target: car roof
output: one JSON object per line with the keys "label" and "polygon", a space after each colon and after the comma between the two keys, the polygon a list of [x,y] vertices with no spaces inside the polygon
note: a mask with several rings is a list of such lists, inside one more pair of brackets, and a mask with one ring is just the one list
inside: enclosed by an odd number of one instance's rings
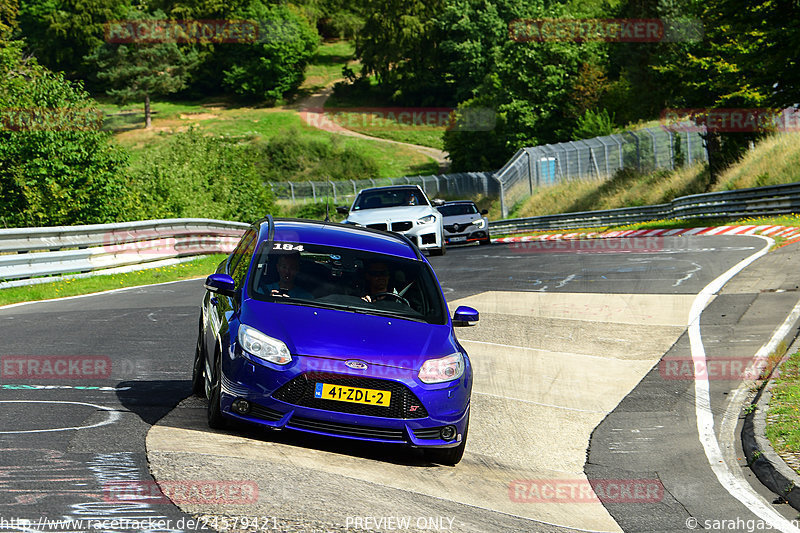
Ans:
{"label": "car roof", "polygon": [[453,201],[448,201],[443,205],[469,204],[476,205],[474,201],[470,200],[455,200]]}
{"label": "car roof", "polygon": [[422,191],[424,193],[419,185],[409,184],[404,184],[402,185],[394,185],[375,187],[368,188],[362,189],[359,193],[367,191],[371,191],[392,189],[399,190],[410,189]]}
{"label": "car roof", "polygon": [[401,235],[347,224],[306,219],[276,218],[268,217],[253,224],[259,232],[259,242],[271,240],[278,242],[290,242],[300,244],[312,244],[354,249],[379,253],[410,259],[422,260],[423,257],[417,247],[412,244],[407,238]]}

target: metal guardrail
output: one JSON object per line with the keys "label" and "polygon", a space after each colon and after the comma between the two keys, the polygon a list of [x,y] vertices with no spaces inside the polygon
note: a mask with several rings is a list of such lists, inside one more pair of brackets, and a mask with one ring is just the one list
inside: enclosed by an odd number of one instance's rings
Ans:
{"label": "metal guardrail", "polygon": [[71,273],[81,273],[195,255],[217,253],[230,253],[249,224],[207,219],[172,219],[110,224],[35,228],[20,228],[0,229],[0,281],[29,278],[40,276]]}
{"label": "metal guardrail", "polygon": [[645,222],[662,219],[686,219],[733,218],[800,213],[800,182],[790,184],[693,195],[677,198],[670,203],[599,211],[591,211],[491,221],[489,226],[494,234],[508,234],[539,230],[560,229],[572,229],[603,226],[614,226]]}

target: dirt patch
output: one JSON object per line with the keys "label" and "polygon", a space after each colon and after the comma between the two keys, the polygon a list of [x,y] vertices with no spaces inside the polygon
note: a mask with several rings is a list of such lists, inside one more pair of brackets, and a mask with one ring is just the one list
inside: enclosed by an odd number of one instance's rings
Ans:
{"label": "dirt patch", "polygon": [[178,118],[185,120],[204,120],[218,118],[218,115],[210,113],[190,113],[186,114],[180,114]]}

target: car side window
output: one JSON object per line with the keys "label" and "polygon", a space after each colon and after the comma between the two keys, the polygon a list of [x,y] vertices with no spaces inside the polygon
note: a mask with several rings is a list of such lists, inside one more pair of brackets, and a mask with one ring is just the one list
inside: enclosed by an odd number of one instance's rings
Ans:
{"label": "car side window", "polygon": [[234,281],[236,288],[241,287],[246,276],[250,263],[250,257],[252,257],[256,245],[255,233],[251,238],[242,242],[242,246],[237,248],[234,253],[229,269],[230,274]]}
{"label": "car side window", "polygon": [[234,270],[243,256],[242,252],[247,245],[255,238],[255,231],[251,229],[246,232],[233,251],[230,256],[227,267],[227,273],[231,274]]}

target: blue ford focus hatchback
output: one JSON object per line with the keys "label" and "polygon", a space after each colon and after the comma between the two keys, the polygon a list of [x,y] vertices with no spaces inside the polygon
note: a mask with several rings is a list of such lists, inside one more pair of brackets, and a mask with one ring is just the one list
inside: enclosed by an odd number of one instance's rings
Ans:
{"label": "blue ford focus hatchback", "polygon": [[456,338],[453,327],[471,325],[479,319],[477,310],[460,306],[451,318],[434,271],[416,246],[402,235],[335,223],[267,218],[251,226],[231,254],[206,281],[193,374],[193,391],[208,398],[208,425],[219,429],[230,419],[328,436],[385,443],[398,443],[423,448],[429,461],[454,465],[462,459],[467,438],[472,378],[470,359]]}

